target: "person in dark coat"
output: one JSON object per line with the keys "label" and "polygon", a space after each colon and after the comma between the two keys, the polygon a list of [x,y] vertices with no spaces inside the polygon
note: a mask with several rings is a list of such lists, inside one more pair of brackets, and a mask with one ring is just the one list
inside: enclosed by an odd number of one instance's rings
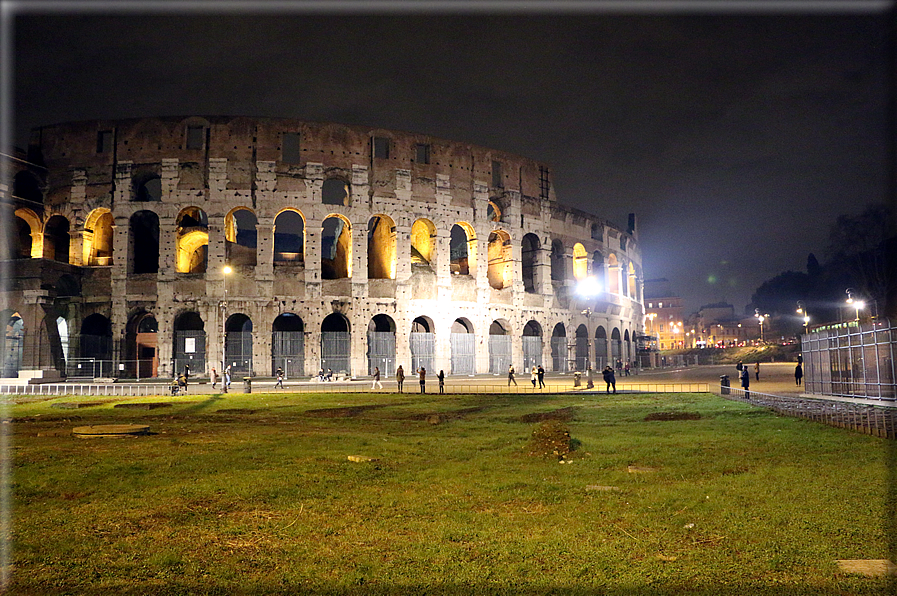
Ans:
{"label": "person in dark coat", "polygon": [[445,375],[443,370],[440,370],[437,376],[439,388],[439,392],[440,394],[444,394],[444,387]]}
{"label": "person in dark coat", "polygon": [[796,385],[800,386],[802,382],[803,372],[802,367],[802,363],[798,362],[795,369],[794,373]]}
{"label": "person in dark coat", "polygon": [[426,377],[426,371],[425,367],[421,366],[417,371],[419,376],[420,392],[422,394],[426,393],[425,389]]}
{"label": "person in dark coat", "polygon": [[545,387],[544,378],[545,373],[544,368],[540,364],[537,369],[537,375],[539,384],[539,388],[543,388]]}
{"label": "person in dark coat", "polygon": [[613,387],[613,393],[616,393],[615,378],[615,374],[613,368],[608,365],[604,368],[603,373],[603,378],[607,385],[607,393],[610,393],[611,387]]}
{"label": "person in dark coat", "polygon": [[403,392],[403,384],[405,377],[403,366],[399,365],[396,372],[396,377],[398,388],[398,392],[401,393]]}
{"label": "person in dark coat", "polygon": [[741,385],[744,391],[745,398],[750,398],[749,392],[750,374],[747,367],[743,367],[740,374]]}

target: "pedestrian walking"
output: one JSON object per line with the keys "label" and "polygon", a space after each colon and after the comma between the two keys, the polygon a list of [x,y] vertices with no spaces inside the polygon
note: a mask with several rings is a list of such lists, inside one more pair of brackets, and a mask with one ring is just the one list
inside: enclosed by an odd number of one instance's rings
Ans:
{"label": "pedestrian walking", "polygon": [[226,389],[230,388],[231,384],[231,368],[229,364],[225,370],[224,375],[224,379],[223,384]]}
{"label": "pedestrian walking", "polygon": [[795,368],[794,374],[796,383],[796,385],[801,386],[803,374],[802,363],[798,362]]}
{"label": "pedestrian walking", "polygon": [[624,376],[630,376],[631,366],[631,361],[629,360],[628,359],[624,366]]}
{"label": "pedestrian walking", "polygon": [[744,368],[742,361],[739,361],[736,366],[736,370],[739,372],[739,376],[740,378],[740,374]]}
{"label": "pedestrian walking", "polygon": [[403,393],[403,383],[405,378],[405,374],[402,365],[399,365],[396,372],[396,377],[398,388],[398,393]]}
{"label": "pedestrian walking", "polygon": [[211,384],[214,389],[215,389],[218,378],[217,372],[214,366],[211,370],[210,377]]}
{"label": "pedestrian walking", "polygon": [[375,367],[373,376],[372,391],[378,385],[382,391],[383,387],[380,379],[381,375],[379,367]]}
{"label": "pedestrian walking", "polygon": [[545,387],[544,378],[545,371],[541,364],[539,365],[537,369],[538,380],[539,384],[539,388],[543,388]]}
{"label": "pedestrian walking", "polygon": [[284,376],[284,371],[279,366],[276,371],[276,377],[277,381],[275,385],[275,388],[280,387],[280,388],[284,388],[283,384]]}
{"label": "pedestrian walking", "polygon": [[613,387],[613,393],[616,393],[615,378],[615,374],[613,368],[608,364],[603,370],[603,377],[607,387],[606,391],[609,393],[611,392],[611,387]]}
{"label": "pedestrian walking", "polygon": [[536,388],[536,386],[538,375],[537,367],[535,365],[532,367],[531,374],[531,382],[534,388]]}
{"label": "pedestrian walking", "polygon": [[426,375],[426,369],[422,366],[416,371],[419,376],[420,392],[422,394],[426,393],[425,389]]}
{"label": "pedestrian walking", "polygon": [[754,367],[756,380],[759,381],[760,371],[760,365],[759,361],[755,363]]}
{"label": "pedestrian walking", "polygon": [[508,385],[509,387],[512,381],[516,387],[517,385],[515,378],[515,370],[513,366],[514,365],[510,365],[508,371]]}
{"label": "pedestrian walking", "polygon": [[440,394],[444,394],[444,385],[445,375],[443,370],[440,370],[437,376],[438,381],[439,391]]}
{"label": "pedestrian walking", "polygon": [[590,364],[587,369],[587,388],[590,389],[594,388],[593,376],[593,372],[591,364]]}

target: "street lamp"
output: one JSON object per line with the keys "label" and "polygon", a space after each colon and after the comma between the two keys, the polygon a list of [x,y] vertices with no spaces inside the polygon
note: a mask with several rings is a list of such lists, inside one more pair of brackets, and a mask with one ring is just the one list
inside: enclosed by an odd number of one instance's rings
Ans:
{"label": "street lamp", "polygon": [[227,380],[225,377],[226,363],[226,337],[227,303],[227,290],[226,285],[227,275],[231,273],[232,269],[227,264],[222,268],[223,277],[224,297],[222,303],[222,368],[221,372],[222,378],[223,393],[228,393]]}
{"label": "street lamp", "polygon": [[862,300],[857,300],[853,298],[852,292],[853,292],[852,288],[848,288],[846,291],[847,297],[846,303],[853,306],[856,312],[856,320],[859,321],[859,311],[864,308],[865,304]]}
{"label": "street lamp", "polygon": [[[589,301],[597,296],[601,290],[598,280],[593,276],[588,276],[580,280],[576,285],[576,294]],[[590,322],[590,317],[592,313],[591,307],[587,306],[581,313],[587,317],[587,326],[589,353],[587,356],[587,369],[590,368],[590,364],[591,360],[594,355],[593,338]],[[591,374],[589,374],[589,385],[591,388]]]}
{"label": "street lamp", "polygon": [[808,324],[810,320],[810,317],[803,304],[801,300],[797,302],[798,307],[796,311],[797,313],[803,315],[803,323],[805,330],[805,334],[809,333],[808,332]]}
{"label": "street lamp", "polygon": [[769,318],[769,314],[762,315],[759,313],[759,309],[755,309],[755,314],[754,316],[758,319],[760,327],[760,340],[761,344],[764,343],[763,324],[764,321]]}

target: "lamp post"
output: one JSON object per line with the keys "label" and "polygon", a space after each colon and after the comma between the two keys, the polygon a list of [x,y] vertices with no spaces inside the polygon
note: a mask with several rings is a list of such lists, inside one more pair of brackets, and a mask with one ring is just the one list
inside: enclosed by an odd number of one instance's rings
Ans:
{"label": "lamp post", "polygon": [[222,270],[223,276],[224,297],[222,303],[222,368],[221,372],[223,381],[222,384],[224,393],[228,393],[227,380],[225,376],[226,364],[226,337],[227,303],[227,290],[226,285],[227,275],[233,271],[229,266],[225,265]]}
{"label": "lamp post", "polygon": [[808,332],[808,324],[810,320],[810,317],[804,306],[802,301],[797,302],[798,307],[796,313],[802,315],[803,324],[806,335]]}
{"label": "lamp post", "polygon": [[856,314],[856,320],[859,321],[859,312],[866,304],[861,300],[854,299],[853,294],[853,289],[849,287],[846,291],[847,297],[846,303],[854,307]]}
{"label": "lamp post", "polygon": [[[585,300],[590,301],[596,297],[600,292],[600,285],[594,276],[588,276],[580,280],[576,285],[576,293]],[[593,339],[590,322],[590,317],[592,313],[591,307],[587,306],[581,313],[587,317],[587,326],[589,353],[587,357],[587,368],[589,368],[591,359],[594,356]],[[591,382],[591,374],[589,380]]]}
{"label": "lamp post", "polygon": [[764,321],[769,318],[769,314],[762,315],[759,313],[759,309],[755,309],[755,314],[754,316],[758,319],[760,328],[760,342],[761,344],[765,343],[764,339],[763,326]]}

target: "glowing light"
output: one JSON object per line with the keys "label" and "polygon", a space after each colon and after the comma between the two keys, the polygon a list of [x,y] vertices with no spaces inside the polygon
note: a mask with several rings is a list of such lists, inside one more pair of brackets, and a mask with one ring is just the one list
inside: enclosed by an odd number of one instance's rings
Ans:
{"label": "glowing light", "polygon": [[595,276],[589,276],[580,280],[576,285],[576,293],[581,296],[587,298],[597,296],[601,291],[600,284]]}

